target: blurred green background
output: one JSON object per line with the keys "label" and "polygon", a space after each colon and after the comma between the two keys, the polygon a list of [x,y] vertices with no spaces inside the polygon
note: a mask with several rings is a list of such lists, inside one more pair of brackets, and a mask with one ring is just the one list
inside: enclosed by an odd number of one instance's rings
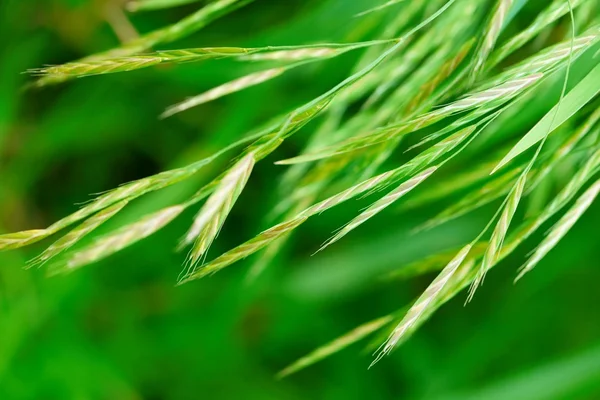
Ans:
{"label": "blurred green background", "polygon": [[[530,241],[489,275],[472,303],[463,308],[464,294],[446,305],[407,343],[368,372],[371,355],[356,345],[284,380],[275,380],[275,373],[302,355],[358,325],[402,307],[421,292],[433,278],[433,274],[406,281],[384,282],[382,275],[420,257],[463,244],[475,236],[495,211],[495,204],[433,230],[412,236],[408,231],[440,209],[403,213],[391,211],[374,219],[325,252],[310,256],[332,232],[357,213],[356,202],[326,213],[303,226],[277,262],[253,285],[243,283],[248,260],[208,279],[175,288],[174,284],[185,256],[173,250],[194,215],[193,209],[152,237],[112,257],[65,277],[46,279],[43,270],[23,270],[24,263],[48,244],[0,254],[0,399],[8,399],[534,399],[600,399],[600,249],[598,237],[600,206],[592,207],[554,251],[518,285],[511,284],[516,270],[536,241]],[[294,70],[285,76],[161,121],[157,116],[169,105],[257,69],[254,65],[225,60],[146,69],[134,72],[87,78],[39,90],[24,90],[27,69],[70,61],[118,45],[120,36],[133,35],[127,19],[142,33],[172,23],[198,9],[198,3],[172,9],[124,15],[119,0],[0,0],[0,232],[42,228],[72,212],[94,193],[208,156],[274,116],[312,99],[345,78],[359,55],[354,53]],[[355,14],[373,5],[372,0],[257,0],[191,36],[163,48],[305,44],[326,41],[346,42],[377,37],[382,17],[354,18]],[[244,241],[265,227],[263,217],[270,209],[269,194],[284,170],[272,162],[298,154],[308,136],[303,130],[257,167],[247,188],[211,251],[213,256]],[[103,233],[160,207],[183,200],[226,166],[224,158],[193,179],[138,200],[101,229]],[[531,18],[525,8],[515,23],[525,25]]]}

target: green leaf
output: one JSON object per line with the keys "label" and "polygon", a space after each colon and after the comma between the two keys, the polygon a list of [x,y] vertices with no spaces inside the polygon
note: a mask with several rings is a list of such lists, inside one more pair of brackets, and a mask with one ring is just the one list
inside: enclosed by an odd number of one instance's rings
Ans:
{"label": "green leaf", "polygon": [[572,89],[564,98],[562,102],[557,104],[519,141],[501,161],[492,172],[493,173],[505,165],[513,159],[537,143],[565,122],[597,95],[600,91],[600,63],[595,68]]}

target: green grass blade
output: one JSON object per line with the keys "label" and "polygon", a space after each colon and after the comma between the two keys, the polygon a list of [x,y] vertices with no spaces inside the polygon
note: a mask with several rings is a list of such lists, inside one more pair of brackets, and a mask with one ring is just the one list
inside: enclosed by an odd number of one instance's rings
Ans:
{"label": "green grass blade", "polygon": [[500,162],[495,168],[492,173],[501,168],[513,159],[540,141],[574,115],[578,111],[592,100],[600,91],[600,64],[598,64],[570,91],[566,95],[560,104],[556,105],[518,142]]}

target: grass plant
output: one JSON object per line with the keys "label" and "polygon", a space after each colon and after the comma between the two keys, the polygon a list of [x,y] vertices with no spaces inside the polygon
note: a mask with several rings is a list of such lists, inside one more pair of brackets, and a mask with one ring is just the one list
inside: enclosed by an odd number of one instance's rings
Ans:
{"label": "grass plant", "polygon": [[[252,2],[247,0],[218,0],[204,5],[188,17],[117,47],[76,61],[31,70],[36,91],[77,78],[90,79],[92,75],[124,74],[144,68],[152,74],[159,65],[199,62],[197,68],[216,61],[234,61],[241,71],[236,78],[170,106],[165,98],[163,117],[175,118],[222,97],[265,84],[275,78],[285,80],[288,72],[306,70],[351,55],[357,59],[349,75],[331,88],[248,135],[241,130],[235,143],[201,160],[128,183],[97,196],[74,213],[45,228],[0,235],[0,250],[14,250],[54,236],[60,237],[27,265],[47,268],[50,274],[68,273],[108,257],[154,234],[190,209],[196,213],[178,248],[191,248],[178,282],[179,286],[213,274],[264,249],[250,271],[253,280],[263,273],[304,223],[355,198],[368,204],[318,249],[324,251],[382,214],[401,213],[442,204],[432,218],[413,225],[414,232],[435,228],[503,199],[496,214],[488,214],[489,226],[458,250],[433,255],[399,270],[396,278],[440,272],[411,305],[397,304],[398,311],[366,323],[288,366],[279,376],[288,376],[376,332],[388,335],[375,356],[373,364],[398,347],[444,304],[469,287],[469,301],[489,270],[498,265],[550,220],[555,222],[518,273],[518,279],[532,271],[580,219],[599,194],[600,142],[600,14],[587,15],[598,8],[597,0],[556,0],[549,2],[506,0],[387,1],[356,14],[350,25],[368,18],[386,24],[375,39],[355,35],[346,43],[318,43],[252,47],[210,47],[162,49]],[[140,198],[186,181],[195,183],[199,172],[229,153],[229,164],[183,201],[163,207],[99,236],[96,231]],[[241,208],[254,215],[267,208],[263,221],[270,226],[233,248],[211,258],[207,253],[222,231],[236,228],[228,223],[231,212]],[[253,170],[275,161],[283,174],[269,183],[272,194],[261,196],[266,207],[238,201],[253,184]],[[194,4],[193,0],[139,0],[128,3],[128,9],[136,12]],[[547,200],[536,213],[523,216],[521,211],[543,190]],[[303,149],[291,157],[279,148],[291,141],[301,141]],[[514,126],[508,122],[517,114],[534,114],[537,120]],[[552,99],[541,117],[535,102],[539,95]],[[525,7],[536,16],[525,25],[515,23]],[[566,162],[577,170],[567,182],[559,180]],[[543,183],[550,179],[563,185],[556,193],[545,189]]]}

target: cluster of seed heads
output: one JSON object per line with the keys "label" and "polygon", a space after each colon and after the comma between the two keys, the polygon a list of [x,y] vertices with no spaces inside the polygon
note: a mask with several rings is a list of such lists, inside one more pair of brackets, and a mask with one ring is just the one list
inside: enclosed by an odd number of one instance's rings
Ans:
{"label": "cluster of seed heads", "polygon": [[[600,108],[595,97],[600,91],[600,67],[596,66],[566,94],[569,66],[598,47],[600,40],[600,19],[588,16],[580,34],[567,37],[555,28],[586,0],[555,0],[540,9],[536,19],[517,33],[507,30],[518,4],[514,0],[405,2],[393,0],[365,11],[358,16],[375,15],[402,6],[388,21],[378,40],[360,42],[268,47],[212,47],[149,51],[186,36],[252,0],[217,0],[171,26],[148,33],[117,48],[69,63],[33,70],[37,87],[92,75],[128,72],[165,63],[179,63],[231,58],[244,62],[269,62],[269,67],[232,80],[165,109],[164,118],[278,77],[290,70],[363,49],[362,54],[349,76],[329,90],[210,157],[185,166],[132,182],[100,195],[75,212],[46,228],[0,235],[0,250],[10,250],[35,243],[78,223],[28,264],[32,266],[46,265],[51,273],[69,272],[105,258],[157,232],[188,209],[197,207],[197,213],[178,247],[192,249],[178,283],[183,284],[217,272],[266,248],[249,273],[254,278],[265,269],[294,231],[310,218],[357,197],[380,196],[322,245],[327,248],[400,201],[400,212],[434,202],[464,190],[468,193],[416,229],[432,228],[505,196],[504,201],[484,231],[465,247],[421,260],[392,275],[398,279],[440,270],[439,274],[411,306],[369,322],[298,360],[279,374],[289,375],[395,322],[373,363],[390,353],[441,306],[469,286],[469,301],[489,270],[500,263],[539,228],[569,206],[522,267],[517,278],[532,270],[562,239],[597,198],[600,188],[596,175],[600,169]],[[276,162],[290,167],[281,180],[271,218],[278,220],[254,237],[206,263],[206,255],[249,182],[255,165],[276,151],[283,142],[322,116],[322,120],[300,155]],[[567,70],[560,99],[531,131],[497,154],[479,159],[443,182],[435,181],[440,172],[478,138],[499,133],[503,119],[511,116],[544,85],[552,84],[553,72]],[[219,156],[241,145],[246,146],[227,169],[181,203],[165,207],[83,245],[83,240],[139,197],[190,178]],[[518,225],[518,207],[568,158],[579,165],[577,172],[537,215],[528,216]],[[391,163],[396,150],[404,145],[415,156],[382,172],[385,162]],[[187,0],[175,0],[160,5],[133,1],[128,6],[135,11],[191,2]],[[548,135],[556,134],[559,144],[553,152],[542,149]],[[537,152],[523,163],[523,155],[537,143]],[[409,147],[403,141],[414,136],[417,143]],[[361,101],[360,112],[347,112]],[[543,32],[557,32],[558,41],[553,35],[539,35]],[[519,62],[507,62],[515,55]]]}

